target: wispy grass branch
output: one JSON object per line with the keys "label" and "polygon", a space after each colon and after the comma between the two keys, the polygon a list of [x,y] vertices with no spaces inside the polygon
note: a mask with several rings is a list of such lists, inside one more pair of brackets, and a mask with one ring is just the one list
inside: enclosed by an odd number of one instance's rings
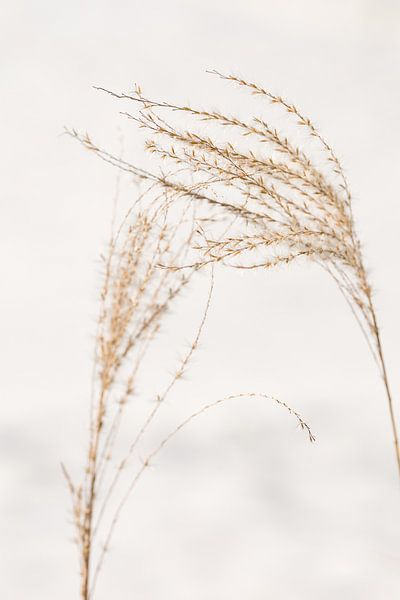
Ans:
{"label": "wispy grass branch", "polygon": [[[214,75],[246,92],[265,100],[279,109],[287,118],[291,134],[283,134],[263,115],[243,119],[223,111],[198,108],[188,105],[155,100],[145,96],[138,85],[132,93],[119,93],[96,87],[116,99],[132,102],[139,108],[135,113],[124,111],[124,115],[150,135],[145,147],[163,163],[179,169],[176,173],[157,175],[115,157],[95,145],[89,137],[72,132],[87,148],[119,168],[127,170],[142,179],[148,179],[177,198],[184,198],[196,204],[221,209],[220,219],[235,217],[235,230],[229,227],[229,235],[213,237],[212,226],[203,237],[204,244],[197,246],[200,256],[196,265],[218,262],[240,269],[272,268],[301,260],[310,260],[321,266],[332,276],[355,316],[376,362],[384,385],[394,444],[397,467],[400,477],[400,454],[398,429],[372,290],[364,263],[362,248],[355,228],[350,188],[343,168],[332,148],[313,123],[292,103],[261,86],[238,76],[212,71]],[[298,132],[305,134],[314,150],[296,142]],[[181,115],[188,117],[182,127],[175,124]],[[221,130],[228,134],[228,141],[219,142]],[[214,126],[214,133],[209,133],[206,127]]]}

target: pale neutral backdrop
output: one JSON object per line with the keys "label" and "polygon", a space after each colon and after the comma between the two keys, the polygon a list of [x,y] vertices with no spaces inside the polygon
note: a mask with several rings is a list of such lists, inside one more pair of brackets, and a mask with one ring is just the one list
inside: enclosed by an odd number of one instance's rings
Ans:
{"label": "pale neutral backdrop", "polygon": [[[84,444],[99,269],[98,256],[106,241],[116,174],[62,134],[64,124],[86,130],[114,150],[122,135],[128,157],[141,162],[141,142],[133,127],[122,120],[115,102],[91,89],[94,84],[127,90],[135,80],[152,96],[220,108],[229,105],[232,90],[204,73],[210,67],[246,76],[293,100],[314,119],[343,161],[355,196],[355,213],[372,279],[395,398],[400,400],[399,351],[399,208],[400,4],[399,0],[167,1],[3,2],[1,33],[1,268],[0,549],[0,595],[6,600],[70,600],[78,597],[77,565],[70,524],[69,503],[59,465],[64,459],[76,473]],[[400,597],[400,497],[383,390],[365,344],[341,296],[321,271],[303,266],[267,274],[218,272],[213,305],[196,360],[161,415],[153,436],[201,403],[233,392],[264,391],[292,404],[310,423],[318,439],[313,446],[278,407],[258,401],[238,401],[207,414],[172,443],[141,482],[122,521],[99,586],[98,600],[394,600]],[[204,277],[186,294],[162,334],[156,371],[161,381],[191,337],[205,301],[207,281]]]}

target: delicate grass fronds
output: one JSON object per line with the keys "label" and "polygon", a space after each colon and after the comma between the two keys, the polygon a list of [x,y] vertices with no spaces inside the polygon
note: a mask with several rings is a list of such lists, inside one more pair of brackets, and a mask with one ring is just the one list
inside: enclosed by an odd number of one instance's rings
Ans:
{"label": "delicate grass fronds", "polygon": [[[361,328],[379,368],[386,392],[398,468],[400,476],[400,451],[396,422],[372,291],[364,264],[361,246],[355,229],[350,189],[343,169],[334,151],[312,122],[293,104],[263,87],[239,77],[212,71],[214,75],[274,105],[286,115],[291,134],[282,134],[264,115],[247,118],[239,118],[224,111],[210,110],[150,99],[144,96],[139,86],[130,94],[119,94],[103,88],[96,88],[118,99],[135,103],[139,109],[136,113],[122,112],[126,116],[149,134],[145,149],[176,170],[156,175],[119,159],[96,146],[88,136],[82,136],[75,131],[69,132],[104,160],[141,178],[151,180],[157,187],[169,192],[172,198],[187,198],[196,205],[220,210],[218,216],[221,221],[226,217],[234,217],[235,227],[228,226],[225,235],[213,234],[213,227],[206,228],[201,243],[196,245],[201,257],[190,266],[220,262],[239,269],[270,268],[300,260],[311,260],[320,265],[331,275],[349,304]],[[296,143],[299,133],[306,134],[313,148]],[[181,127],[176,123],[180,116],[187,117]],[[228,139],[222,140],[222,130]]]}
{"label": "delicate grass fronds", "polygon": [[[174,193],[164,189],[148,197],[155,189],[148,189],[128,211],[117,229],[113,215],[110,239],[103,261],[103,283],[100,294],[100,306],[95,347],[90,412],[89,437],[84,473],[76,484],[63,463],[62,469],[72,500],[72,511],[80,562],[81,588],[80,592],[82,600],[93,599],[95,587],[112,537],[122,511],[132,491],[151,459],[189,422],[222,400],[209,404],[194,413],[163,438],[136,472],[130,461],[157,414],[176,384],[186,372],[200,341],[210,307],[214,285],[214,268],[211,268],[210,285],[204,310],[192,341],[169,381],[157,396],[151,410],[137,426],[138,432],[124,450],[118,444],[128,402],[137,397],[137,381],[144,358],[154,342],[161,325],[173,302],[183,291],[202,264],[196,264],[183,272],[179,267],[193,250],[195,237],[202,235],[202,227],[213,219],[198,215],[188,203],[176,209]],[[307,430],[310,441],[315,440],[309,427],[299,415],[283,402],[273,399],[296,418],[301,428]],[[128,482],[122,477],[123,471],[128,477]],[[157,374],[159,368],[156,364],[153,371]],[[128,467],[133,471],[129,476]]]}
{"label": "delicate grass fronds", "polygon": [[86,600],[89,596],[94,541],[101,523],[101,517],[108,504],[99,502],[104,495],[109,499],[106,475],[112,467],[111,460],[127,403],[134,396],[137,374],[143,359],[159,329],[161,321],[172,303],[185,287],[194,273],[194,269],[184,274],[176,270],[164,270],[159,268],[159,263],[169,261],[174,264],[184,258],[191,246],[195,222],[193,218],[188,219],[188,209],[182,210],[180,216],[172,225],[168,216],[170,208],[169,202],[164,193],[149,206],[136,206],[134,219],[127,216],[116,234],[112,233],[104,263],[103,285],[100,296],[100,307],[96,340],[90,419],[90,436],[87,454],[87,462],[83,479],[78,486],[74,485],[67,471],[63,468],[73,500],[73,510],[81,562],[81,596]]}
{"label": "delicate grass fronds", "polygon": [[[168,168],[155,173],[141,168],[101,148],[87,135],[71,130],[66,131],[104,161],[148,183],[150,188],[128,213],[115,234],[113,229],[104,263],[104,273],[95,351],[87,465],[81,481],[75,483],[66,468],[61,466],[73,501],[73,518],[76,530],[81,568],[81,600],[92,600],[97,579],[117,523],[131,492],[151,461],[180,430],[209,409],[234,398],[261,397],[278,403],[293,415],[312,442],[314,437],[305,421],[286,404],[263,394],[237,394],[204,405],[171,430],[152,450],[139,468],[130,475],[128,483],[112,508],[121,474],[173,388],[185,372],[199,343],[210,305],[214,281],[212,272],[207,302],[193,341],[170,380],[141,424],[137,428],[138,432],[121,456],[115,457],[116,445],[127,403],[137,395],[136,382],[143,360],[154,341],[168,309],[200,268],[218,263],[239,269],[267,269],[301,260],[314,261],[332,277],[351,308],[377,364],[385,387],[395,447],[396,459],[400,476],[400,452],[396,422],[372,291],[364,264],[361,246],[355,229],[349,185],[339,160],[313,123],[292,104],[255,83],[213,71],[214,75],[278,107],[287,117],[293,135],[283,134],[263,115],[244,119],[216,110],[208,110],[148,99],[138,86],[132,94],[119,94],[100,88],[115,98],[134,102],[140,109],[134,114],[122,113],[150,135],[145,148]],[[314,145],[314,150],[295,141],[300,129]],[[184,124],[176,123],[182,115],[186,117]],[[100,537],[106,540],[103,545],[97,545]]]}

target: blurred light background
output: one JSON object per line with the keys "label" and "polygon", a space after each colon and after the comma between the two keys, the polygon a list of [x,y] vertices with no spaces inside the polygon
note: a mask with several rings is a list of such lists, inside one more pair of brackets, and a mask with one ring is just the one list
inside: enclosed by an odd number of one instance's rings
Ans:
{"label": "blurred light background", "polygon": [[[399,208],[400,2],[396,0],[310,0],[119,2],[82,0],[3,2],[1,33],[1,277],[1,509],[1,597],[8,600],[70,600],[78,597],[78,568],[72,538],[69,500],[59,466],[62,459],[76,472],[84,449],[92,350],[100,270],[98,257],[107,239],[116,173],[62,135],[64,124],[85,130],[113,150],[123,136],[126,156],[142,162],[142,137],[120,116],[117,102],[91,89],[93,84],[126,91],[137,81],[151,97],[229,109],[234,90],[204,73],[211,68],[243,75],[287,97],[313,118],[346,167],[355,199],[355,216],[373,282],[395,399],[400,400],[399,349]],[[400,597],[400,499],[384,392],[366,345],[343,299],[322,271],[304,265],[271,273],[218,272],[213,305],[199,351],[186,379],[163,411],[160,429],[207,401],[234,392],[265,391],[293,405],[311,425],[318,442],[313,446],[279,407],[255,400],[237,401],[210,412],[177,437],[143,479],[126,510],[99,584],[97,599],[186,600],[393,600]],[[164,378],[193,334],[207,295],[207,279],[202,278],[178,305],[161,336],[157,373]],[[124,193],[135,195],[127,181]]]}

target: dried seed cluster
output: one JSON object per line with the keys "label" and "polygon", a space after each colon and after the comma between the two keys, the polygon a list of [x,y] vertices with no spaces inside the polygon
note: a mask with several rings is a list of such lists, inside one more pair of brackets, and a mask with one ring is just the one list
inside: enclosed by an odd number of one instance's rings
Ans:
{"label": "dried seed cluster", "polygon": [[[198,204],[206,203],[209,207],[223,209],[218,218],[233,218],[223,235],[213,236],[206,231],[197,247],[201,251],[200,264],[219,262],[241,269],[270,268],[300,259],[312,260],[324,268],[334,279],[350,306],[360,326],[381,374],[387,396],[398,467],[400,472],[400,453],[396,423],[372,292],[364,265],[360,242],[355,231],[350,190],[344,171],[336,155],[309,118],[305,117],[296,106],[256,84],[241,78],[212,71],[214,75],[280,108],[290,121],[292,136],[282,134],[264,117],[255,117],[245,120],[217,110],[208,110],[148,99],[137,85],[132,94],[120,94],[99,88],[116,98],[135,102],[141,108],[136,114],[122,113],[152,135],[146,142],[147,150],[161,159],[177,166],[176,173],[158,175],[142,170],[134,165],[122,162],[94,146],[90,139],[77,136],[89,148],[116,166],[128,170],[141,178],[148,179],[176,197],[185,197]],[[318,162],[309,151],[294,142],[297,130],[305,132],[318,148]],[[181,127],[172,122],[176,115],[185,115],[194,125]],[[223,143],[218,142],[221,130],[229,130],[229,139]],[[211,135],[203,131],[209,123],[215,126]],[[242,139],[248,142],[243,150]]]}
{"label": "dried seed cluster", "polygon": [[[400,457],[397,429],[377,319],[359,241],[354,226],[351,194],[342,166],[331,148],[314,126],[295,106],[258,85],[232,75],[223,75],[213,70],[214,75],[272,103],[286,114],[294,135],[284,135],[262,115],[245,120],[220,111],[199,109],[146,98],[137,85],[132,94],[120,94],[99,88],[116,98],[134,102],[140,109],[135,113],[122,113],[150,134],[145,149],[170,167],[168,171],[149,172],[97,146],[88,135],[72,130],[67,132],[107,163],[150,183],[151,191],[144,198],[143,208],[128,215],[118,233],[111,238],[106,259],[97,339],[87,467],[81,485],[75,485],[65,469],[71,493],[81,561],[82,600],[90,598],[114,529],[127,498],[151,460],[181,428],[208,409],[232,398],[259,396],[275,401],[291,412],[313,442],[312,432],[302,418],[285,403],[261,394],[237,394],[205,405],[172,430],[146,458],[117,505],[97,561],[93,561],[93,548],[121,472],[167,396],[186,369],[197,347],[210,303],[213,282],[201,323],[193,342],[169,384],[159,396],[124,457],[119,462],[107,488],[102,490],[127,400],[135,395],[136,376],[145,352],[152,341],[169,306],[197,270],[210,263],[220,263],[240,269],[270,268],[302,259],[313,260],[332,276],[351,307],[376,361],[385,386],[399,471]],[[295,141],[297,130],[304,131],[318,148],[317,157]],[[179,199],[185,199],[185,208],[172,224],[167,215],[171,205],[180,205]],[[124,382],[124,388],[112,410],[112,391],[118,378]],[[196,213],[187,229],[188,212],[193,206]],[[181,115],[190,121],[188,126],[175,123]],[[195,262],[187,261],[193,248],[197,252]],[[185,236],[180,234],[184,224]]]}
{"label": "dried seed cluster", "polygon": [[[81,599],[93,598],[96,583],[120,515],[134,487],[152,460],[171,439],[186,425],[210,408],[234,397],[229,396],[203,406],[170,431],[148,455],[135,470],[129,461],[175,384],[183,377],[197,348],[210,306],[214,280],[212,275],[206,306],[193,340],[164,389],[159,393],[143,422],[135,424],[138,432],[122,454],[116,443],[124,419],[126,404],[137,396],[136,385],[143,359],[151,346],[172,303],[181,293],[199,268],[198,264],[183,271],[178,267],[191,251],[197,227],[205,221],[191,213],[187,205],[177,211],[170,195],[164,191],[158,196],[152,196],[151,203],[146,194],[130,209],[116,233],[112,233],[106,254],[102,259],[104,268],[95,349],[89,436],[85,470],[80,482],[76,483],[63,465],[63,469],[72,498],[73,519],[79,552],[81,576]],[[283,407],[295,417],[300,427],[306,430],[310,440],[314,439],[308,426],[300,416],[286,404],[274,398],[268,398]],[[132,471],[127,482],[122,481],[121,474],[129,466]],[[261,394],[240,394],[235,397],[267,397]],[[154,365],[154,373],[158,373],[159,365]]]}

